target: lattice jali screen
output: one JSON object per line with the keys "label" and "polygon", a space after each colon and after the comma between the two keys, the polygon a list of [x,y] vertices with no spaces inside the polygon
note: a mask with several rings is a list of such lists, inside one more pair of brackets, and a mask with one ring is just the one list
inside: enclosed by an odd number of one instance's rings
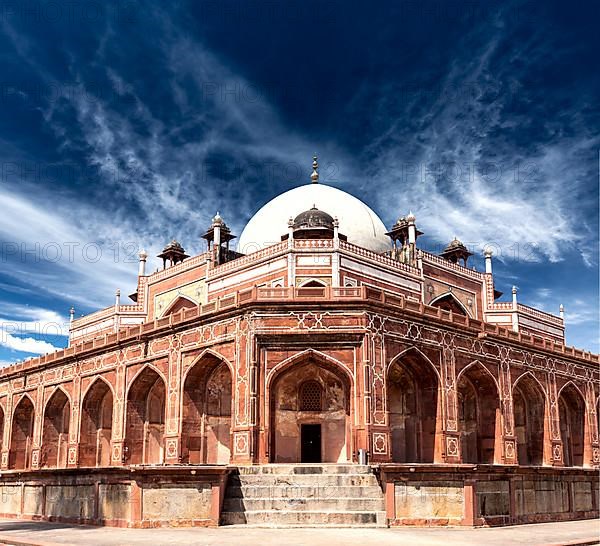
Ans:
{"label": "lattice jali screen", "polygon": [[300,411],[322,411],[322,389],[320,384],[315,381],[308,381],[303,383],[300,390]]}

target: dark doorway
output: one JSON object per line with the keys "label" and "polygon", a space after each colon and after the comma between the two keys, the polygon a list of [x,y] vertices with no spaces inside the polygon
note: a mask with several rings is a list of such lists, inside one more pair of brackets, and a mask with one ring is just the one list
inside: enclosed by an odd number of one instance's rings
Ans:
{"label": "dark doorway", "polygon": [[321,424],[301,424],[301,463],[321,463]]}

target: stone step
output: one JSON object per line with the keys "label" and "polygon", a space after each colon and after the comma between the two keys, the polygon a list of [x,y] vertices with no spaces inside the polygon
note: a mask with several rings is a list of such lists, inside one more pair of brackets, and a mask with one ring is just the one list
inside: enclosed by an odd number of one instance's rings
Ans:
{"label": "stone step", "polygon": [[370,468],[368,465],[348,464],[339,464],[330,463],[326,464],[275,464],[263,465],[241,466],[237,468],[240,475],[265,474],[306,475],[341,474],[370,474]]}
{"label": "stone step", "polygon": [[339,512],[346,511],[354,512],[381,511],[385,509],[385,505],[384,500],[380,497],[370,498],[366,497],[360,498],[345,498],[340,498],[231,498],[227,498],[224,502],[223,510],[227,512],[262,511],[272,510],[281,511]]}
{"label": "stone step", "polygon": [[379,485],[364,485],[360,486],[354,485],[347,486],[343,485],[289,485],[285,484],[281,485],[234,485],[230,484],[227,489],[227,497],[234,498],[300,498],[360,498],[364,497],[375,498],[381,497],[382,493],[381,489]]}
{"label": "stone step", "polygon": [[233,485],[301,485],[324,486],[330,485],[343,486],[373,486],[378,484],[376,477],[372,474],[322,474],[318,475],[312,474],[258,474],[243,474],[230,476],[230,483]]}
{"label": "stone step", "polygon": [[340,511],[336,512],[316,511],[300,511],[288,510],[282,511],[261,510],[257,511],[233,512],[222,512],[221,517],[221,525],[247,524],[254,525],[263,525],[271,527],[302,526],[353,526],[364,527],[368,526],[377,527],[386,527],[386,511]]}

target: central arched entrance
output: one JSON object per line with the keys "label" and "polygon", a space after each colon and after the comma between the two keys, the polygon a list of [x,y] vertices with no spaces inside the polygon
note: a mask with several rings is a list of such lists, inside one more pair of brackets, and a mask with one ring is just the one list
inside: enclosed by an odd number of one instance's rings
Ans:
{"label": "central arched entrance", "polygon": [[351,461],[350,423],[351,381],[347,373],[336,363],[320,356],[317,352],[311,352],[283,366],[270,382],[270,463],[336,463]]}

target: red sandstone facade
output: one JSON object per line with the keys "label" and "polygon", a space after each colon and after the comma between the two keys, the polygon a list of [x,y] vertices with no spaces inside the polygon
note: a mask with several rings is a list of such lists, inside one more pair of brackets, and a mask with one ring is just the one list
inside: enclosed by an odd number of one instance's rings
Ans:
{"label": "red sandstone facade", "polygon": [[[599,425],[600,375],[597,355],[564,346],[564,320],[516,302],[497,303],[490,260],[487,273],[460,266],[454,253],[440,257],[416,249],[416,237],[398,237],[407,221],[401,220],[392,231],[394,247],[386,256],[352,244],[343,235],[343,228],[302,235],[291,228],[281,242],[244,256],[226,250],[229,237],[215,238],[214,228],[223,228],[219,218],[207,233],[209,251],[146,276],[143,257],[134,305],[117,304],[72,322],[70,343],[67,349],[5,368],[0,373],[1,468],[4,486],[51,483],[53,472],[74,486],[79,476],[104,476],[88,483],[95,496],[111,474],[130,482],[135,468],[152,482],[175,480],[182,468],[199,468],[197,477],[210,484],[209,506],[203,517],[189,517],[190,523],[217,522],[225,472],[213,466],[298,462],[356,462],[359,448],[368,450],[371,464],[379,464],[391,522],[433,523],[436,518],[398,512],[399,484],[411,482],[407,475],[429,482],[460,475],[464,512],[440,522],[483,523],[474,487],[484,471],[487,481],[510,472],[506,495],[512,505],[502,522],[544,519],[541,515],[513,517],[519,489],[533,472],[538,478],[546,472],[554,482],[581,482],[570,491],[570,509],[552,519],[597,515],[598,501],[594,470],[600,465]],[[139,492],[135,487],[127,492],[127,515],[99,514],[97,503],[84,514],[64,515],[63,519],[120,524],[141,524]],[[21,491],[20,508],[0,507],[1,512],[27,515],[25,491]],[[582,486],[589,498],[577,509],[575,497]],[[42,509],[28,513],[33,517],[53,517]]]}

